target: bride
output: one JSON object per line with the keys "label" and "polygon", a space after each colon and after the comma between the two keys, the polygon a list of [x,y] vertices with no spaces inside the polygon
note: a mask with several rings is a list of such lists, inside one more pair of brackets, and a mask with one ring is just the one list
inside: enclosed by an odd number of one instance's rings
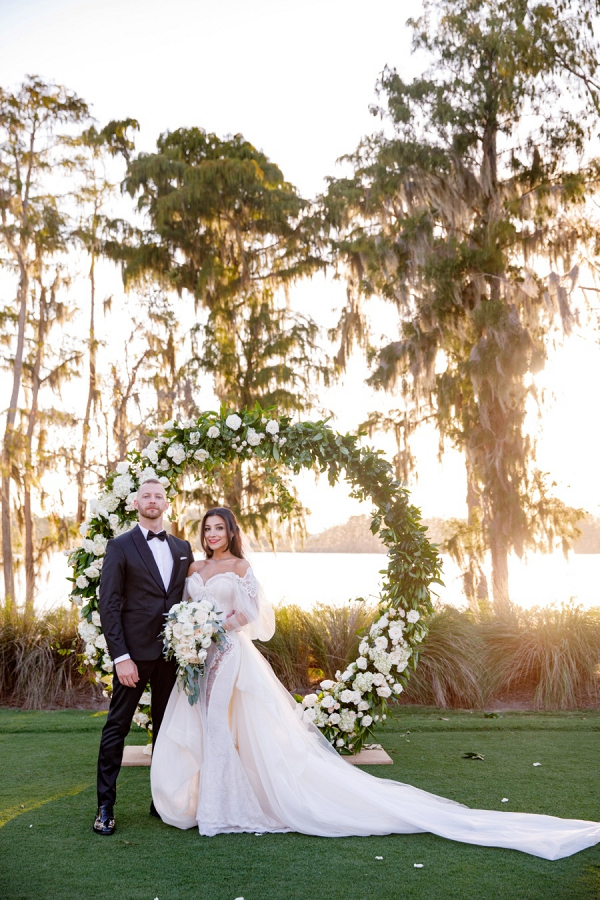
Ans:
{"label": "bride", "polygon": [[538,815],[472,809],[400,782],[374,777],[347,763],[333,748],[315,726],[301,719],[300,709],[251,641],[255,639],[269,640],[275,629],[274,612],[265,602],[251,568],[242,553],[240,531],[232,511],[221,507],[208,510],[202,521],[201,541],[207,559],[191,564],[186,591],[193,600],[208,596],[222,613],[226,640],[210,649],[198,704],[191,706],[185,693],[174,686],[153,752],[151,782],[154,803],[163,821],[184,830],[196,826],[202,836],[230,832],[298,832],[326,837],[359,836],[428,832],[467,843],[516,849],[547,859],[559,859],[600,842],[600,823]]}

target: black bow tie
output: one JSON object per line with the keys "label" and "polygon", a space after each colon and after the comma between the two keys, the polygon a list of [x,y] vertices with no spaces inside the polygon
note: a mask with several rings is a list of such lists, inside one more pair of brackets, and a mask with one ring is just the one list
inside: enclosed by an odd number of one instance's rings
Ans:
{"label": "black bow tie", "polygon": [[147,540],[149,543],[152,539],[157,538],[161,541],[166,541],[167,534],[165,530],[162,531],[157,533],[151,532],[153,531],[148,531],[147,536]]}

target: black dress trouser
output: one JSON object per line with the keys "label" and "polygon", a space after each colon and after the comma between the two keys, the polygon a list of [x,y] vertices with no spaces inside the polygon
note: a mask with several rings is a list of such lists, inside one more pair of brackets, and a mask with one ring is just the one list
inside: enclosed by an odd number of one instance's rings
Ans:
{"label": "black dress trouser", "polygon": [[172,659],[168,661],[160,656],[153,660],[134,661],[138,667],[139,681],[133,688],[122,685],[119,680],[115,669],[113,676],[113,688],[107,720],[102,732],[98,760],[97,787],[99,805],[106,804],[114,805],[116,798],[116,782],[121,766],[125,739],[130,730],[139,699],[149,683],[151,688],[152,734],[153,744],[157,737],[171,691],[176,681],[177,665]]}

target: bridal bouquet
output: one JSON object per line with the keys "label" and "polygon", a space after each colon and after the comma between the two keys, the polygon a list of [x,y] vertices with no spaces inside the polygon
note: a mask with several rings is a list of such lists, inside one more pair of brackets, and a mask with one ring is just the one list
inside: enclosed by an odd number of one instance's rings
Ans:
{"label": "bridal bouquet", "polygon": [[166,623],[162,635],[164,639],[163,653],[166,659],[175,659],[178,665],[178,682],[188,697],[191,706],[199,699],[200,679],[204,673],[208,651],[213,641],[220,643],[225,633],[219,619],[219,614],[210,600],[205,599],[198,601],[190,600],[174,605],[166,616]]}

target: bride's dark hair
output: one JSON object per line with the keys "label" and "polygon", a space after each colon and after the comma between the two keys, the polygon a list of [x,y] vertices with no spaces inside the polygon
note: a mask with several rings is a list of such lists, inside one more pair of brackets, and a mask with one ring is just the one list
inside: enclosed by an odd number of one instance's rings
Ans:
{"label": "bride's dark hair", "polygon": [[229,508],[223,507],[215,507],[206,511],[203,517],[201,525],[201,544],[207,558],[212,558],[213,552],[205,539],[205,524],[208,518],[212,516],[219,516],[224,520],[228,539],[228,550],[235,556],[239,558],[244,558],[243,551],[240,528],[233,513]]}

